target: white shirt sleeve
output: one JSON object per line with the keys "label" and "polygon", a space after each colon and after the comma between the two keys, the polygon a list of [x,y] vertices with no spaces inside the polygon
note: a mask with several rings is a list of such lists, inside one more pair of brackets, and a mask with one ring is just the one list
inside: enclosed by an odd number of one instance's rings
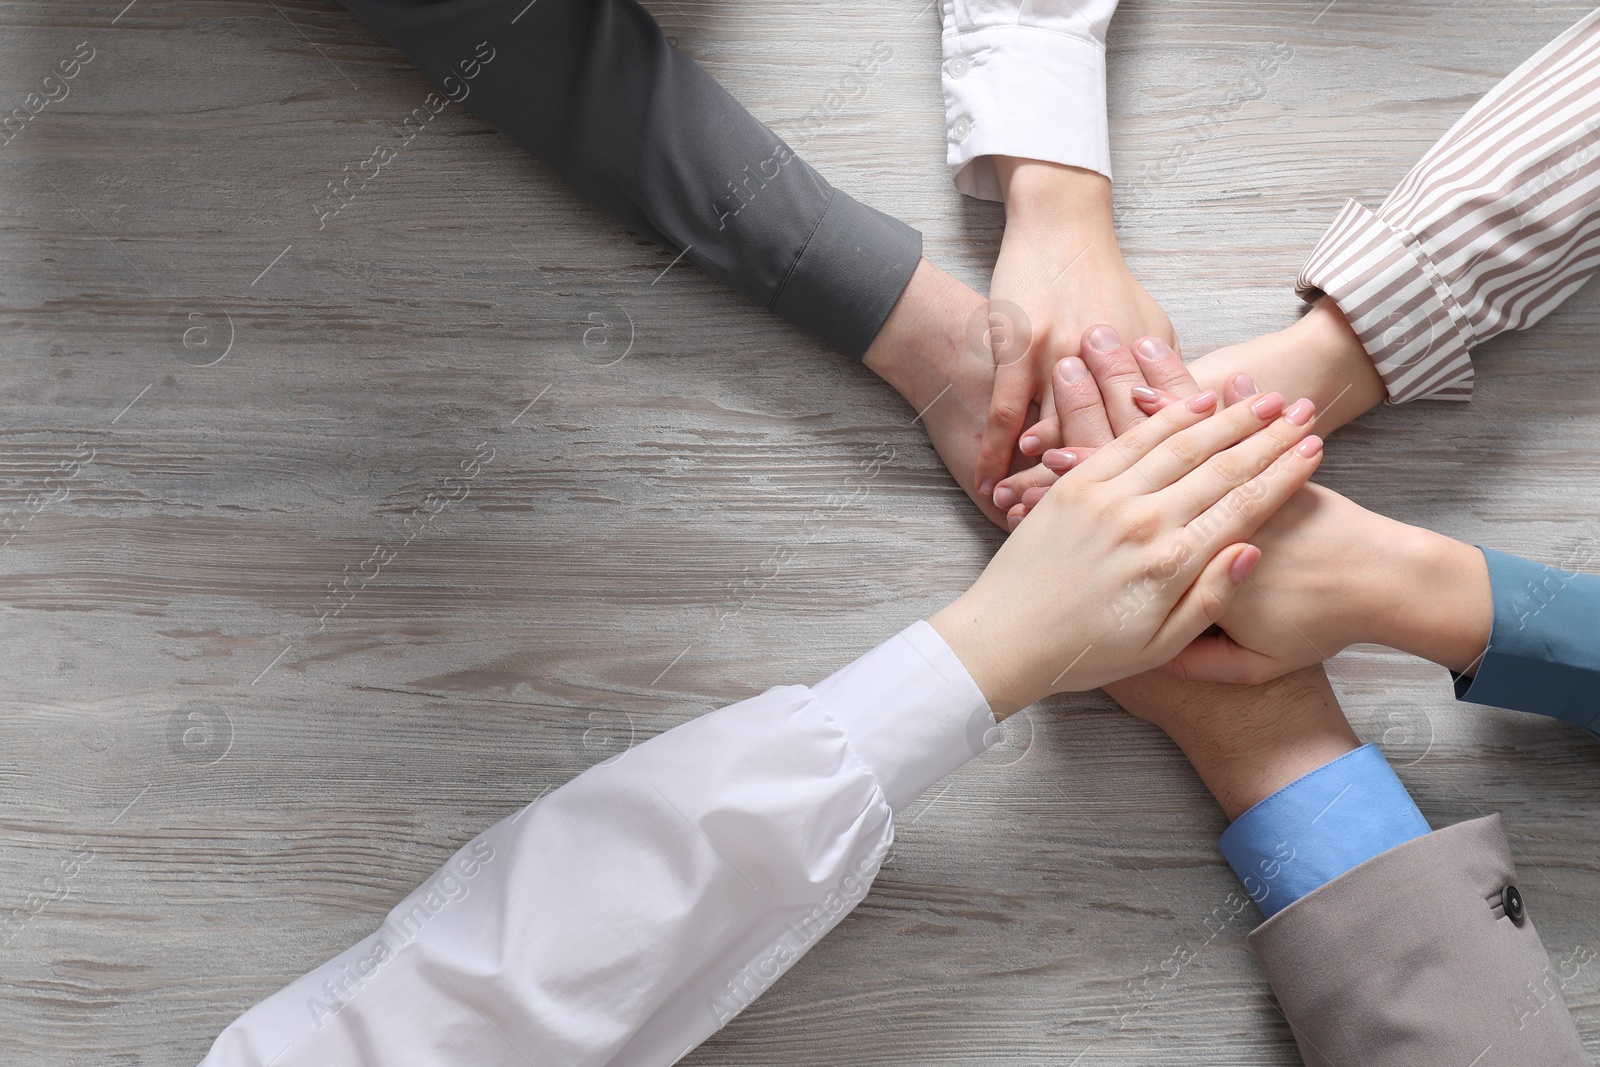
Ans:
{"label": "white shirt sleeve", "polygon": [[921,621],[815,687],[781,687],[674,728],[598,765],[475,838],[391,912],[376,933],[250,1009],[220,1034],[201,1067],[445,1067],[535,1064],[539,1067],[665,1067],[702,1042],[768,987],[864,897],[893,838],[893,813],[984,749],[996,735],[994,719],[970,675],[932,627]]}
{"label": "white shirt sleeve", "polygon": [[947,156],[958,191],[996,202],[1002,199],[992,157],[998,155],[1042,160],[1111,174],[1106,103],[1105,40],[1117,0],[940,0],[943,29],[942,81],[947,113]]}

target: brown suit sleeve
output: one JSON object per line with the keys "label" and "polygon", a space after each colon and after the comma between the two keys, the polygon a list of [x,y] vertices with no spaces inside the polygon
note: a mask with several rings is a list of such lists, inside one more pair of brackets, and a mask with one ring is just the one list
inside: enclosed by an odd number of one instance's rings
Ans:
{"label": "brown suit sleeve", "polygon": [[1248,939],[1291,1026],[1308,1067],[1591,1067],[1561,995],[1557,978],[1530,916],[1508,917],[1502,894],[1515,880],[1515,871],[1498,814],[1436,831],[1384,853],[1310,893],[1262,924]]}

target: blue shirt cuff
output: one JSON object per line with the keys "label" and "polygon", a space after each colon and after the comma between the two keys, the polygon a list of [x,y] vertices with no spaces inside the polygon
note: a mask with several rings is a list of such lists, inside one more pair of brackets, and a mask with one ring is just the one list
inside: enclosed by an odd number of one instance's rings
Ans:
{"label": "blue shirt cuff", "polygon": [[1379,749],[1369,744],[1334,760],[1292,782],[1243,813],[1223,834],[1218,845],[1250,896],[1267,918],[1309,893],[1377,855],[1430,832],[1428,824]]}
{"label": "blue shirt cuff", "polygon": [[1493,706],[1546,715],[1577,725],[1600,738],[1600,577],[1543,565],[1491,549],[1481,549],[1487,562],[1493,600],[1493,617],[1489,645],[1473,677],[1455,676],[1457,699]]}

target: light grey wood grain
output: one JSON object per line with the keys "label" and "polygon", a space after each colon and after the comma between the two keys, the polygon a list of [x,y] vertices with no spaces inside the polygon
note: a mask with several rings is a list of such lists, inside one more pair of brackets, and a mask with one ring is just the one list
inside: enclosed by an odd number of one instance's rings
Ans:
{"label": "light grey wood grain", "polygon": [[[316,2],[27,3],[0,9],[0,96],[11,108],[81,40],[97,50],[70,92],[0,152],[0,509],[59,494],[0,551],[6,684],[0,699],[0,909],[52,888],[68,856],[92,857],[0,951],[0,1043],[7,1065],[193,1063],[238,1012],[372,930],[387,908],[477,830],[628,743],[776,683],[813,681],[961,590],[998,543],[948,479],[903,405],[867,373],[728,293],[607,220],[470,116],[449,107],[375,184],[320,232],[311,206],[326,181],[428,93],[420,75],[342,9]],[[1052,701],[1010,721],[1007,741],[909,814],[879,885],[842,927],[688,1063],[705,1064],[1294,1064],[1294,1045],[1242,941],[1254,914],[1206,923],[1235,885],[1214,847],[1223,819],[1165,738],[1092,695]],[[1125,3],[1109,47],[1113,125],[1126,252],[1194,353],[1291,321],[1299,262],[1345,197],[1374,204],[1473,99],[1583,12],[1584,4],[1441,0]],[[1564,563],[1600,539],[1600,299],[1589,289],[1533,331],[1482,348],[1474,404],[1374,411],[1335,442],[1322,477],[1365,504],[1457,536]],[[803,147],[836,184],[924,229],[929,254],[981,289],[999,241],[1000,210],[956,195],[944,169],[937,10],[916,4],[680,0],[649,5],[673,35],[759,115],[785,130],[880,40],[894,51],[866,92]],[[1600,749],[1561,725],[1455,704],[1442,672],[1391,653],[1360,649],[1330,667],[1357,729],[1386,748],[1435,825],[1503,810],[1531,905],[1552,956],[1599,948]],[[327,583],[358,569],[379,544],[397,553],[346,609],[318,629]],[[1600,1049],[1600,973],[1590,967],[1564,991],[1580,1027]],[[408,539],[404,518],[490,449],[469,489]],[[1229,96],[1275,47],[1293,54],[1247,101]],[[1200,954],[1170,983],[1145,981],[1179,944]],[[582,344],[596,320],[612,323],[612,348]],[[859,472],[879,447],[894,456],[874,478]],[[836,510],[828,494],[865,489]],[[60,465],[94,453],[67,481]]]}

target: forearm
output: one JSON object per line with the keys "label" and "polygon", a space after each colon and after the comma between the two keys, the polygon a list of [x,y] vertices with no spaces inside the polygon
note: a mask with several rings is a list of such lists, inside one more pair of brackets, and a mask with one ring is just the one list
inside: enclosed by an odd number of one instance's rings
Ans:
{"label": "forearm", "polygon": [[1257,687],[1184,682],[1154,671],[1106,687],[1106,691],[1132,714],[1161,727],[1180,748],[1230,820],[1302,776],[1358,748],[1362,744],[1346,720],[1322,668],[1317,665]]}
{"label": "forearm", "polygon": [[1019,157],[998,156],[993,159],[1006,210],[1007,229],[1020,225],[1039,230],[1060,230],[1067,236],[1089,241],[1108,241],[1112,247],[1116,246],[1114,223],[1112,183],[1109,177],[1092,170]]}
{"label": "forearm", "polygon": [[1401,182],[1376,213],[1350,200],[1314,249],[1298,279],[1297,290],[1309,299],[1325,293],[1337,300],[1396,402],[1422,398],[1467,400],[1474,380],[1469,350],[1504,331],[1532,326],[1585,283],[1599,262],[1591,252],[1600,227],[1600,11],[1588,15],[1505,78],[1446,133]]}
{"label": "forearm", "polygon": [[1179,686],[1168,680],[1116,694],[1127,706],[1154,709],[1155,718],[1184,751],[1231,820],[1218,845],[1248,895],[1269,919],[1368,861],[1428,833],[1430,828],[1402,783],[1375,746],[1361,744],[1345,720],[1320,665],[1250,690],[1224,686]]}
{"label": "forearm", "polygon": [[784,686],[661,733],[596,766],[479,835],[396,907],[375,933],[249,1010],[221,1034],[204,1067],[377,1067],[401,1063],[414,1067],[506,1062],[508,1043],[532,1064],[671,1064],[759,996],[865,896],[893,839],[892,818],[928,786],[981,751],[994,722],[961,665],[925,624],[917,624],[814,687]]}
{"label": "forearm", "polygon": [[583,195],[631,229],[679,253],[751,300],[858,357],[866,351],[921,258],[919,233],[837,191],[690,59],[669,44],[654,20],[632,0],[547,0],[527,6],[470,0],[345,0],[347,6],[395,44],[451,96],[546,163]]}
{"label": "forearm", "polygon": [[1477,563],[1487,569],[1494,615],[1485,650],[1470,679],[1457,678],[1456,695],[1463,700],[1551,716],[1577,725],[1600,737],[1600,577],[1580,572],[1575,565],[1592,565],[1595,555],[1591,547],[1564,567],[1548,566],[1486,548]]}
{"label": "forearm", "polygon": [[986,393],[994,369],[984,346],[974,343],[972,326],[980,320],[986,303],[983,297],[932,263],[923,258],[863,357],[863,364],[895,388],[919,414],[952,390],[964,396],[970,392]]}
{"label": "forearm", "polygon": [[[1032,159],[998,156],[992,158],[1006,210],[1006,224],[1001,251],[1001,262],[1015,257],[1007,255],[1013,245],[1034,245],[1029,262],[1042,276],[1034,280],[1036,289],[1043,293],[1065,292],[1077,298],[1074,303],[1095,304],[1091,295],[1131,276],[1122,257],[1115,228],[1112,179],[1096,171]],[[1015,290],[1022,280],[997,269],[1005,285]]]}
{"label": "forearm", "polygon": [[1388,541],[1384,564],[1364,581],[1383,587],[1375,589],[1365,612],[1374,625],[1367,642],[1385,645],[1444,666],[1454,672],[1471,674],[1487,647],[1494,612],[1488,569],[1481,550],[1428,530],[1396,523],[1397,529]]}

